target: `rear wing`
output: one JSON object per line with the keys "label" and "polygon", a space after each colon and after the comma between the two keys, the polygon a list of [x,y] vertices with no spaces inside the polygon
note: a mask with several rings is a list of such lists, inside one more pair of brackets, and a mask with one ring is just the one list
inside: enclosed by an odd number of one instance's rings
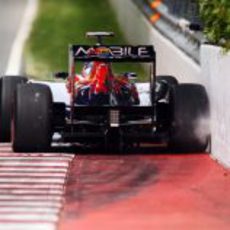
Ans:
{"label": "rear wing", "polygon": [[[149,63],[151,64],[150,73],[150,92],[153,92],[154,92],[155,83],[156,69],[155,64],[156,66],[156,54],[153,46],[149,45],[132,46],[118,45],[96,45],[92,46],[86,45],[69,45],[69,77],[73,80],[71,81],[72,91],[72,98],[71,109],[74,110],[74,96],[75,92],[74,87],[75,67],[76,61],[88,62],[92,61],[111,62],[136,62]],[[152,104],[154,103],[155,93],[151,93],[151,98]]]}
{"label": "rear wing", "polygon": [[155,51],[153,46],[149,45],[134,46],[114,45],[104,45],[96,46],[98,45],[93,46],[85,45],[70,45],[69,50],[69,56],[72,61],[72,62],[81,61],[85,62],[92,61],[115,62],[154,62],[155,60]]}

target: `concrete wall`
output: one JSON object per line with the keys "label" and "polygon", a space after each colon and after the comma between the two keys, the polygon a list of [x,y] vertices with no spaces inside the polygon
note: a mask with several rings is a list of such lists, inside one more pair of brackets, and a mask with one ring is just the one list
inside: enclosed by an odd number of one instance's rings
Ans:
{"label": "concrete wall", "polygon": [[118,20],[126,37],[129,42],[135,45],[142,44],[154,44],[156,52],[157,58],[157,75],[163,74],[176,76],[181,82],[201,82],[201,71],[200,66],[191,59],[181,51],[173,44],[156,30],[152,26],[136,6],[131,0],[110,0],[111,3],[117,15]]}
{"label": "concrete wall", "polygon": [[230,167],[230,66],[230,55],[226,55],[224,56],[220,49],[216,47],[205,45],[201,46],[201,67],[197,64],[157,31],[152,26],[142,14],[137,7],[133,4],[131,0],[110,0],[117,14],[118,19],[121,25],[126,38],[133,44],[154,44],[157,54],[157,74],[166,74],[176,76],[180,82],[191,82],[203,84],[206,88],[209,95],[211,106],[211,134],[212,136],[211,151],[212,156],[226,166]]}
{"label": "concrete wall", "polygon": [[211,103],[211,126],[212,142],[211,151],[214,158],[218,160],[222,163],[229,167],[230,167],[230,54],[224,55],[222,50],[216,46],[203,45],[201,49],[201,56],[202,74],[205,80],[205,84],[208,90]]}

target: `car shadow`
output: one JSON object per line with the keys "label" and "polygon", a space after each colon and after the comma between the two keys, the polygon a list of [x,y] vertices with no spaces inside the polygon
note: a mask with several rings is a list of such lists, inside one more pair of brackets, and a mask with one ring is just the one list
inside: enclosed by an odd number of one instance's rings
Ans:
{"label": "car shadow", "polygon": [[188,153],[174,152],[165,146],[145,146],[141,147],[141,146],[136,147],[128,148],[123,151],[122,152],[115,149],[113,150],[108,150],[104,148],[104,146],[97,145],[91,146],[86,146],[74,144],[70,144],[68,145],[56,145],[51,147],[48,152],[52,152],[56,153],[60,152],[68,154],[85,155],[118,155],[122,156],[129,155],[165,155],[163,154],[168,155],[168,154],[173,155],[184,155],[189,154],[187,155],[194,154],[204,154],[203,152],[193,153]]}

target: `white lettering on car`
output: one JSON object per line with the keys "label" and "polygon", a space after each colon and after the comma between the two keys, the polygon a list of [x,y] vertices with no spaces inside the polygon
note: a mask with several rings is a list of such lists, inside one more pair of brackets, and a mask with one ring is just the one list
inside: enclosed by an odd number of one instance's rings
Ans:
{"label": "white lettering on car", "polygon": [[[131,57],[133,56],[134,57],[146,58],[151,57],[151,51],[149,51],[147,47],[143,46],[138,47],[126,46],[111,46],[109,47],[104,47],[107,52],[114,58]],[[76,50],[74,56],[75,54],[75,57],[94,56],[94,55],[97,56],[97,51],[98,47],[90,47],[79,46]],[[99,47],[102,49],[103,51],[103,47]]]}

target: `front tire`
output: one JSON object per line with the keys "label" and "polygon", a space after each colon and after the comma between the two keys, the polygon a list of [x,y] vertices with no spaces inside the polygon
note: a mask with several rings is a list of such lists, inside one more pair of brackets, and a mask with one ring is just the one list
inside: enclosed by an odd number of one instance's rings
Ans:
{"label": "front tire", "polygon": [[49,87],[45,85],[39,84],[28,84],[19,86],[16,92],[12,125],[12,140],[13,150],[16,152],[36,152],[47,151],[50,147],[51,142],[52,138],[52,105],[53,107],[52,99],[52,95]]}

